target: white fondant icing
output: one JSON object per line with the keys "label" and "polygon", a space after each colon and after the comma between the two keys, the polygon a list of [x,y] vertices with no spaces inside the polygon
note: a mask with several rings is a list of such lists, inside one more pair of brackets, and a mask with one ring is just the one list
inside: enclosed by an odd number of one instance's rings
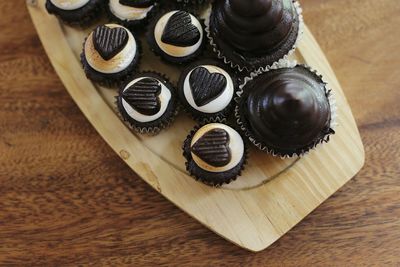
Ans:
{"label": "white fondant icing", "polygon": [[193,146],[204,134],[213,129],[218,128],[225,130],[228,134],[230,138],[229,146],[231,153],[231,160],[226,166],[220,167],[216,167],[212,166],[205,162],[193,153],[191,153],[193,159],[198,166],[203,169],[210,172],[223,172],[228,171],[234,168],[239,164],[243,157],[245,152],[245,149],[243,140],[239,133],[229,126],[223,124],[217,123],[212,123],[204,126],[198,130],[192,139],[191,146]]}
{"label": "white fondant icing", "polygon": [[187,47],[181,47],[168,44],[164,43],[161,39],[165,28],[171,16],[178,12],[177,9],[176,11],[172,11],[166,14],[160,18],[155,27],[154,32],[156,42],[162,51],[169,55],[173,57],[185,57],[194,53],[199,49],[203,41],[203,37],[204,35],[202,26],[197,18],[190,14],[191,20],[193,25],[199,29],[200,35],[200,39],[195,45]]}
{"label": "white fondant icing", "polygon": [[[142,123],[151,122],[156,120],[162,117],[167,109],[170,101],[172,97],[170,90],[166,87],[166,85],[159,81],[159,82],[161,86],[161,92],[159,96],[160,101],[161,105],[160,110],[157,114],[149,116],[147,115],[142,114],[138,112],[128,103],[123,99],[122,100],[122,104],[125,110],[130,117],[135,120]],[[129,87],[138,82],[144,79],[149,78],[147,77],[141,77],[132,81],[125,87],[123,91],[127,90]]]}
{"label": "white fondant icing", "polygon": [[50,2],[58,8],[65,10],[75,10],[80,8],[86,5],[90,0],[50,0]]}
{"label": "white fondant icing", "polygon": [[117,17],[122,20],[141,20],[145,18],[146,18],[147,14],[151,11],[154,6],[154,5],[149,6],[151,7],[141,8],[133,7],[120,4],[119,0],[109,0],[109,8],[112,13],[113,14]]}
{"label": "white fondant icing", "polygon": [[[129,30],[125,28],[128,33],[129,38],[127,43],[123,50],[119,52],[116,56],[109,60],[104,60],[97,51],[94,46],[93,41],[93,31],[89,36],[86,41],[85,46],[85,56],[88,63],[92,68],[101,73],[109,74],[116,73],[120,72],[124,70],[131,64],[134,59],[137,52],[137,44],[135,38]],[[125,27],[115,24],[106,24],[106,26],[111,28],[120,27]]]}
{"label": "white fondant icing", "polygon": [[196,105],[192,92],[189,80],[191,74],[195,68],[189,72],[185,79],[184,84],[184,95],[186,99],[190,106],[199,111],[205,113],[216,113],[221,111],[227,107],[233,99],[234,93],[234,87],[232,79],[230,75],[226,71],[219,67],[211,65],[202,65],[197,67],[203,67],[207,69],[211,73],[219,73],[225,76],[227,84],[222,94],[212,101],[205,105],[200,107]]}

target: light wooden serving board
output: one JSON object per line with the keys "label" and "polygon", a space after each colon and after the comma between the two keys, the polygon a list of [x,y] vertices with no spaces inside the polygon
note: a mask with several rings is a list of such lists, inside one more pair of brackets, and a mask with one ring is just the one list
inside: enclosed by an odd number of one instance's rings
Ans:
{"label": "light wooden serving board", "polygon": [[[339,108],[337,133],[332,137],[330,142],[319,147],[303,158],[287,159],[276,158],[255,150],[251,150],[249,163],[241,177],[231,184],[218,189],[201,184],[187,175],[181,149],[182,143],[195,123],[185,115],[180,115],[170,129],[152,137],[135,134],[121,121],[115,110],[116,90],[98,87],[87,80],[79,62],[79,56],[85,36],[91,29],[84,31],[61,25],[55,17],[48,15],[44,7],[45,0],[27,0],[28,8],[42,43],[55,69],[71,96],[98,132],[122,159],[144,180],[156,190],[172,202],[211,230],[228,240],[246,249],[253,251],[260,251],[266,248],[287,232],[354,176],[364,164],[364,148],[353,115],[340,86],[329,64],[309,30],[306,28],[301,42],[293,58],[306,63],[320,72],[332,87]],[[144,42],[144,53],[141,68],[146,70],[153,69],[167,74],[175,84],[180,72],[160,62],[148,49]]]}

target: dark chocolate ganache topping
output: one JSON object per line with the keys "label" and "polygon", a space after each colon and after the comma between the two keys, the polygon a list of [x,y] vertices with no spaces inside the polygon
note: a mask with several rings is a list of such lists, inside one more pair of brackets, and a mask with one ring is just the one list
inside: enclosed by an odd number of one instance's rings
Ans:
{"label": "dark chocolate ganache topping", "polygon": [[247,92],[241,106],[244,110],[245,118],[249,128],[256,139],[263,142],[268,148],[280,151],[295,151],[307,148],[320,141],[330,131],[331,114],[330,105],[328,99],[328,94],[325,89],[325,84],[318,76],[307,69],[303,66],[298,66],[294,68],[287,68],[271,71],[257,77],[246,85],[244,89]]}
{"label": "dark chocolate ganache topping", "polygon": [[213,25],[213,31],[228,44],[236,50],[236,51],[253,55],[263,55],[275,51],[281,44],[285,42],[293,29],[293,26],[298,18],[292,0],[220,0],[215,2],[212,15]]}

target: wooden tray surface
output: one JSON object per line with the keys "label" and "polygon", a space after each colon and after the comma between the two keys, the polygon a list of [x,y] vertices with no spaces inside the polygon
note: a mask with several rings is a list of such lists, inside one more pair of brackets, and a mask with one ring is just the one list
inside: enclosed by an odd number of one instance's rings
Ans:
{"label": "wooden tray surface", "polygon": [[[47,14],[44,6],[45,0],[31,1],[27,1],[29,11],[39,36],[52,64],[69,93],[87,118],[103,138],[124,161],[144,180],[156,190],[188,214],[222,237],[246,249],[253,251],[260,251],[266,248],[287,232],[354,176],[363,166],[365,157],[363,145],[350,108],[332,69],[311,33],[306,26],[301,42],[293,58],[302,63],[306,63],[321,73],[332,88],[337,101],[339,117],[337,131],[329,143],[320,146],[305,157],[290,159],[280,159],[252,149],[250,153],[251,159],[242,176],[236,181],[220,189],[212,188],[195,181],[186,174],[181,148],[182,143],[195,123],[185,115],[180,115],[170,129],[152,137],[135,134],[121,121],[115,110],[115,103],[116,90],[103,88],[95,85],[86,78],[80,64],[79,57],[84,39],[91,30],[83,31],[60,24],[56,18]],[[145,70],[156,70],[167,74],[175,84],[179,75],[177,69],[164,64],[148,50],[147,45],[143,41],[144,55],[141,68]]]}

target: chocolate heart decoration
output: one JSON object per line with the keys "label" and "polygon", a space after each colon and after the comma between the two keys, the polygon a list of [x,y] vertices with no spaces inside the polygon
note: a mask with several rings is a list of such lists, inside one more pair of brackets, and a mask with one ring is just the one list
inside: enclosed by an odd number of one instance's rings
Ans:
{"label": "chocolate heart decoration", "polygon": [[164,29],[161,40],[165,43],[168,44],[182,47],[186,47],[196,45],[200,39],[201,34],[198,28],[192,24],[191,17],[189,13],[184,11],[178,11],[172,15],[169,19]]}
{"label": "chocolate heart decoration", "polygon": [[134,7],[139,8],[144,8],[149,7],[154,4],[154,0],[119,0],[119,3],[122,5]]}
{"label": "chocolate heart decoration", "polygon": [[228,132],[223,129],[217,128],[207,132],[191,147],[191,151],[197,156],[205,162],[210,165],[216,167],[222,167],[227,165],[231,160],[231,152],[229,146],[230,138]]}
{"label": "chocolate heart decoration", "polygon": [[158,80],[151,78],[144,78],[131,86],[122,93],[122,98],[137,111],[142,114],[149,116],[155,115],[160,111],[161,105],[160,101],[159,96],[161,92],[161,86]]}
{"label": "chocolate heart decoration", "polygon": [[202,67],[198,67],[192,71],[189,78],[189,82],[194,100],[197,106],[201,107],[209,103],[220,96],[223,92],[226,87],[227,83],[225,76],[219,73],[210,73],[207,68]]}
{"label": "chocolate heart decoration", "polygon": [[104,25],[101,25],[94,30],[93,37],[94,46],[96,50],[104,60],[109,60],[116,56],[119,52],[123,50],[127,43],[129,38],[127,30],[121,27],[111,28]]}

